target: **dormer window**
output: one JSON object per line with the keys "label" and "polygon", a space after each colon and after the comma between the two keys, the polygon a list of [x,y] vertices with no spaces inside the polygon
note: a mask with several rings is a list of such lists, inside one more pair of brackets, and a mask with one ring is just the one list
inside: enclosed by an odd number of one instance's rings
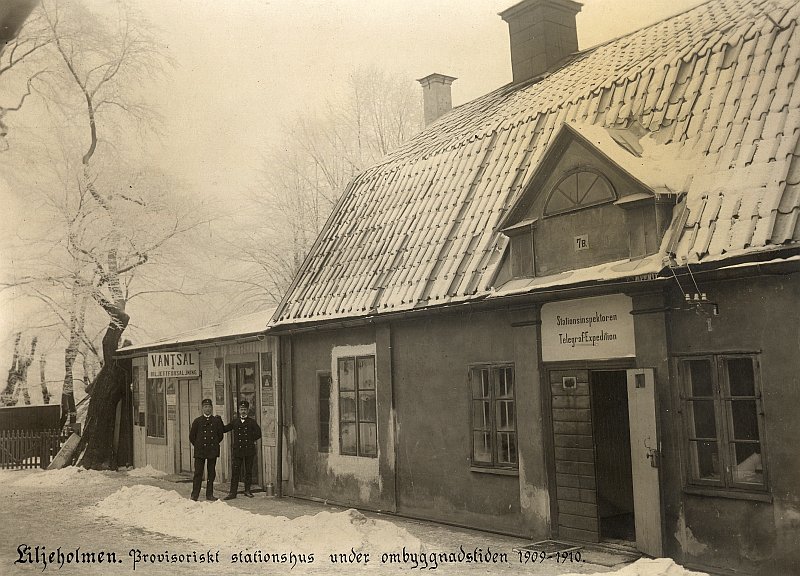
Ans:
{"label": "dormer window", "polygon": [[[664,178],[658,169],[650,170],[634,147],[624,145],[606,129],[598,126],[564,124],[540,161],[536,170],[499,227],[509,239],[509,256],[499,274],[511,279],[549,276],[609,263],[641,258],[657,253],[670,221],[676,194],[664,184]],[[640,138],[632,131],[628,136],[636,141]]]}
{"label": "dormer window", "polygon": [[617,197],[611,184],[606,177],[595,171],[582,168],[570,171],[559,180],[552,189],[545,205],[544,216],[550,216],[570,212],[616,200]]}

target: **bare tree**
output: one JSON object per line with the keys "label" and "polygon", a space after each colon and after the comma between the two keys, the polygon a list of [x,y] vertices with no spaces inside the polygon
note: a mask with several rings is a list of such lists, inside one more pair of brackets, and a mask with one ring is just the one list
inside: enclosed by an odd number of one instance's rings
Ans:
{"label": "bare tree", "polygon": [[20,345],[22,334],[18,331],[15,335],[14,350],[11,365],[8,373],[6,385],[0,397],[0,405],[15,406],[19,401],[20,394],[22,394],[24,404],[30,406],[31,402],[27,384],[27,373],[36,352],[37,340],[36,336],[32,337],[30,353],[26,354],[20,352]]}
{"label": "bare tree", "polygon": [[6,117],[10,112],[19,112],[28,97],[32,94],[34,81],[48,71],[41,60],[31,63],[50,43],[51,38],[41,14],[37,11],[30,15],[39,0],[11,0],[0,9],[0,85],[6,93],[0,102],[0,152],[9,149],[6,139],[9,129]]}
{"label": "bare tree", "polygon": [[[140,98],[137,86],[161,71],[166,59],[148,32],[150,25],[121,3],[113,15],[91,12],[79,3],[45,0],[41,11],[49,30],[63,80],[60,84],[53,81],[45,95],[52,107],[60,111],[66,130],[62,172],[63,194],[52,194],[50,203],[60,215],[64,232],[63,244],[69,256],[69,266],[59,278],[51,277],[68,295],[69,305],[65,317],[68,333],[65,361],[64,393],[69,413],[74,414],[73,371],[82,346],[94,346],[86,336],[85,323],[89,301],[99,306],[106,314],[106,326],[99,348],[103,365],[91,385],[91,396],[85,428],[76,456],[81,465],[91,468],[116,467],[114,436],[117,405],[125,391],[123,374],[113,356],[130,319],[126,307],[130,294],[130,280],[138,269],[158,255],[164,246],[194,224],[186,210],[172,204],[169,194],[149,172],[128,162],[123,135],[147,125],[155,117]],[[68,155],[78,141],[79,158]]]}
{"label": "bare tree", "polygon": [[421,99],[412,80],[374,68],[360,68],[349,74],[343,93],[325,102],[318,110],[300,112],[283,126],[280,142],[265,153],[258,186],[250,198],[255,210],[250,211],[257,219],[236,227],[236,231],[227,238],[231,258],[239,261],[242,267],[235,269],[238,277],[226,279],[240,286],[241,297],[250,305],[266,305],[280,300],[349,181],[357,174],[419,131],[422,125]]}

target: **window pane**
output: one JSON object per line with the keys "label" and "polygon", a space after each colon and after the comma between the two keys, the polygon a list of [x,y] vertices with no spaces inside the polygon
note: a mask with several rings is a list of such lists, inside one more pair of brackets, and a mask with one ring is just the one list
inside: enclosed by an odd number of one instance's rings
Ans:
{"label": "window pane", "polygon": [[358,358],[358,386],[359,390],[368,389],[375,389],[375,362],[374,357],[365,357],[363,358]]}
{"label": "window pane", "polygon": [[472,370],[472,378],[473,398],[477,399],[490,397],[490,393],[489,370],[484,368],[476,368]]}
{"label": "window pane", "polygon": [[372,423],[362,423],[359,427],[360,434],[359,439],[359,455],[364,456],[377,456],[377,441],[376,424]]}
{"label": "window pane", "polygon": [[478,400],[473,402],[473,429],[478,430],[490,430],[491,426],[490,407],[490,402]]}
{"label": "window pane", "polygon": [[517,460],[516,435],[512,433],[499,432],[497,436],[498,440],[498,464],[514,464]]}
{"label": "window pane", "polygon": [[692,396],[713,396],[713,382],[711,362],[706,358],[701,360],[691,360],[687,361],[690,384],[688,393]]}
{"label": "window pane", "polygon": [[691,433],[694,437],[699,438],[715,439],[717,437],[714,404],[713,400],[689,401],[691,423],[690,426]]}
{"label": "window pane", "polygon": [[570,210],[574,208],[576,199],[575,182],[563,182],[551,195],[547,203],[545,213],[550,214],[558,212]]}
{"label": "window pane", "polygon": [[359,392],[359,412],[358,416],[360,422],[376,422],[376,398],[374,389],[364,392]]}
{"label": "window pane", "polygon": [[509,431],[513,432],[515,428],[514,405],[514,401],[497,401],[496,406],[496,426],[498,431]]}
{"label": "window pane", "polygon": [[730,396],[755,396],[755,380],[752,360],[749,358],[731,358],[726,360],[727,371],[730,388]]}
{"label": "window pane", "polygon": [[732,410],[733,428],[734,431],[733,436],[733,440],[759,440],[758,421],[756,402],[755,400],[738,400],[729,402]]}
{"label": "window pane", "polygon": [[477,432],[473,432],[473,462],[490,463],[492,462],[491,448],[491,437],[489,432]]}
{"label": "window pane", "polygon": [[[249,404],[248,416],[255,418],[257,405],[256,398],[256,387],[257,385],[255,364],[237,364],[238,374],[238,401],[246,400]],[[238,409],[238,406],[233,406],[234,410]]]}
{"label": "window pane", "polygon": [[356,415],[355,392],[344,392],[340,394],[340,421],[345,422],[356,422]]}
{"label": "window pane", "polygon": [[719,480],[719,457],[717,443],[713,442],[690,441],[693,475],[695,478],[702,479]]}
{"label": "window pane", "polygon": [[251,391],[255,390],[255,367],[251,364],[247,364],[242,368],[243,372],[241,387],[242,390]]}
{"label": "window pane", "polygon": [[734,458],[735,462],[733,471],[734,481],[739,482],[759,484],[763,484],[763,469],[760,451],[760,444],[746,443],[736,443],[734,446]]}
{"label": "window pane", "polygon": [[357,455],[357,443],[356,424],[352,423],[343,423],[340,430],[341,440],[341,445],[340,450],[341,454]]}
{"label": "window pane", "polygon": [[343,359],[339,359],[338,364],[339,388],[341,390],[355,390],[355,377],[354,370],[355,363],[353,358],[345,358]]}
{"label": "window pane", "polygon": [[513,371],[509,368],[500,368],[495,370],[496,378],[496,385],[495,392],[496,398],[513,398],[513,389],[514,385],[513,378]]}
{"label": "window pane", "polygon": [[147,424],[146,431],[148,437],[165,438],[165,383],[164,379],[148,379],[146,388]]}

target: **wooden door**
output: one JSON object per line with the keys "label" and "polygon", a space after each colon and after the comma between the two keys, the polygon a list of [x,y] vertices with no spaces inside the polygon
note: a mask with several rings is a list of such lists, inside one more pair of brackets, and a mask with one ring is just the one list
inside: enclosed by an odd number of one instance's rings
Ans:
{"label": "wooden door", "polygon": [[586,369],[549,370],[551,392],[556,480],[556,497],[558,509],[558,535],[560,539],[590,542],[600,541],[594,459],[589,373]]}
{"label": "wooden door", "polygon": [[660,486],[659,478],[660,452],[656,423],[654,370],[650,369],[628,369],[627,374],[627,382],[634,505],[634,510],[637,550],[657,558],[662,555],[662,532]]}
{"label": "wooden door", "polygon": [[193,461],[191,447],[189,440],[189,434],[191,423],[202,413],[201,402],[201,388],[199,379],[182,379],[178,381],[178,390],[179,428],[178,439],[180,455],[180,471],[193,471]]}

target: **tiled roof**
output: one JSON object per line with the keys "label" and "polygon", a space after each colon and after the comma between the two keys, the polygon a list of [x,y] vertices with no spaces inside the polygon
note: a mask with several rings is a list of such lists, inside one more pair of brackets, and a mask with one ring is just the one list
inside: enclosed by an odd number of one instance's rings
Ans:
{"label": "tiled roof", "polygon": [[198,343],[229,339],[244,335],[257,334],[266,331],[271,324],[270,320],[276,310],[272,308],[264,311],[256,312],[223,321],[150,342],[122,347],[117,350],[119,354],[191,343]]}
{"label": "tiled roof", "polygon": [[800,209],[800,89],[796,88],[800,63],[799,4],[793,0],[712,0],[686,12],[577,55],[572,62],[537,82],[504,87],[451,111],[411,141],[353,179],[286,296],[275,319],[278,325],[406,310],[484,297],[492,292],[492,282],[507,243],[496,227],[527,183],[547,147],[565,122],[612,129],[641,125],[668,156],[694,168],[687,192],[685,222],[673,228],[678,237],[668,244],[678,262],[721,258],[728,252],[754,251],[800,240],[798,213]]}

